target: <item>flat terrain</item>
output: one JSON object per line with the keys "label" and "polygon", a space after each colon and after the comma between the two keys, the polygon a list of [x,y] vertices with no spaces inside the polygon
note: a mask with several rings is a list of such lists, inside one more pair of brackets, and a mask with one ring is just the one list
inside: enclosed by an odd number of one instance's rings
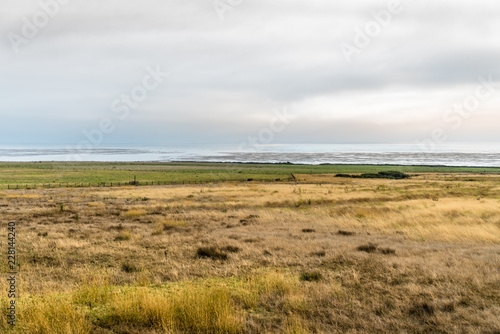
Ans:
{"label": "flat terrain", "polygon": [[368,173],[394,170],[409,173],[475,173],[500,174],[500,168],[401,166],[345,165],[304,165],[282,164],[248,164],[216,163],[110,163],[88,162],[76,163],[54,162],[28,163],[14,163],[0,162],[0,189],[7,189],[9,185],[13,187],[42,187],[49,184],[53,187],[67,186],[96,186],[103,183],[107,185],[133,181],[135,176],[137,180],[143,184],[147,182],[212,182],[243,181],[251,178],[257,180],[265,180],[288,179],[292,174],[324,174],[347,173]]}
{"label": "flat terrain", "polygon": [[[99,188],[75,188],[0,190],[0,210],[1,249],[7,249],[7,222],[17,221],[16,243],[20,266],[17,333],[405,333],[500,333],[500,176],[493,174],[482,175],[466,169],[426,171],[423,167],[411,171],[406,167],[398,170],[419,174],[405,180],[335,178],[331,172],[368,172],[398,169],[393,167],[354,166],[233,165],[226,171],[219,165],[100,164],[102,170],[91,164],[59,170],[57,166],[43,171],[30,165],[0,164],[1,184],[24,181],[33,183],[41,177],[55,182],[87,175],[89,183],[101,178],[130,181],[130,175],[139,174],[143,180],[178,173],[179,180],[189,175],[200,178],[228,173],[246,180],[251,175],[268,175],[271,180],[293,173],[299,182],[222,182],[211,184]],[[2,309],[7,307],[7,281],[2,279],[0,284]],[[0,332],[10,332],[3,316],[0,320]],[[6,255],[0,266],[4,273],[8,272]]]}

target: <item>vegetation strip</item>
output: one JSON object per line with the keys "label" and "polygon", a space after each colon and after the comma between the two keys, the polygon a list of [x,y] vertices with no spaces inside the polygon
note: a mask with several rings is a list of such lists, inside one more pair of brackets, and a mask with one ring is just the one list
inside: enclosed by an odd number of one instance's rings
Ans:
{"label": "vegetation strip", "polygon": [[[17,260],[22,269],[21,295],[16,297],[16,329],[12,332],[7,316],[0,317],[0,332],[28,334],[146,333],[325,333],[340,332],[379,333],[462,332],[493,333],[500,326],[498,269],[500,237],[500,176],[495,174],[419,173],[408,179],[385,179],[339,178],[332,173],[294,174],[298,182],[254,182],[145,187],[26,189],[16,191],[0,190],[0,223],[6,232],[8,221],[16,221]],[[0,296],[0,306],[7,311],[10,302],[6,292]],[[0,281],[1,291],[9,291],[10,283],[5,279]],[[8,272],[7,261],[3,261],[3,273]]]}

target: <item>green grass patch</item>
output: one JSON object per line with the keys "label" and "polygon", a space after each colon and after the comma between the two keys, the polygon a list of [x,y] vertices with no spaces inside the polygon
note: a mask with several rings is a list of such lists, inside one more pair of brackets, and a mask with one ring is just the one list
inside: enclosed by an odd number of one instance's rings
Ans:
{"label": "green grass patch", "polygon": [[96,185],[104,183],[124,184],[133,181],[135,176],[139,182],[173,182],[181,183],[210,182],[261,180],[272,181],[279,180],[288,180],[292,174],[340,174],[345,173],[364,174],[374,174],[393,171],[404,173],[425,173],[429,172],[442,173],[500,173],[500,168],[406,166],[342,165],[304,165],[282,164],[247,164],[205,163],[110,163],[88,162],[73,163],[59,162],[25,163],[17,163],[1,162],[0,167],[0,188],[5,188],[9,185],[22,187],[45,184],[61,185],[81,186]]}

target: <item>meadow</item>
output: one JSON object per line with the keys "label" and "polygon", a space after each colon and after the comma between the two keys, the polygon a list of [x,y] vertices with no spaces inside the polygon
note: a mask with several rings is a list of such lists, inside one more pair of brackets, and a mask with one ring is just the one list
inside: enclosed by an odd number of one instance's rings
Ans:
{"label": "meadow", "polygon": [[249,179],[264,180],[288,179],[293,174],[325,174],[348,173],[368,173],[393,170],[408,173],[500,173],[500,168],[470,167],[399,166],[353,165],[311,165],[277,164],[250,164],[216,163],[113,163],[87,162],[76,163],[68,162],[34,162],[28,163],[0,162],[0,189],[7,189],[10,184],[11,188],[20,187],[42,187],[49,184],[53,187],[66,186],[66,182],[70,186],[96,186],[104,183],[108,185],[133,181],[134,177],[142,184],[149,182],[176,182],[180,183],[207,182],[244,181]]}
{"label": "meadow", "polygon": [[[494,169],[441,168],[433,167],[177,164],[106,164],[86,163],[71,165],[2,163],[0,167],[1,183],[36,183],[40,178],[52,182],[87,182],[130,181],[131,175],[139,175],[141,180],[180,180],[205,179],[214,183],[158,186],[136,186],[0,190],[0,229],[4,231],[0,247],[7,249],[7,223],[15,220],[19,271],[18,321],[14,329],[1,316],[0,330],[4,333],[359,333],[500,333],[500,177]],[[340,178],[333,174],[375,172],[396,169],[412,174],[412,178],[403,180]],[[7,308],[7,280],[1,279],[0,284],[2,310]],[[262,177],[270,182],[230,182]],[[0,264],[3,273],[9,272],[6,255]],[[275,181],[293,173],[295,181]]]}

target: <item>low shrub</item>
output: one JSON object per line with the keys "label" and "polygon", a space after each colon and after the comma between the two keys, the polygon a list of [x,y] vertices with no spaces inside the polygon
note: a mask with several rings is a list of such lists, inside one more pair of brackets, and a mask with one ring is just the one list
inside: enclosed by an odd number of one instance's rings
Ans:
{"label": "low shrub", "polygon": [[410,175],[408,174],[396,171],[383,171],[385,172],[371,173],[366,173],[359,175],[346,174],[340,173],[335,175],[336,177],[351,178],[365,178],[386,179],[405,179],[410,178]]}
{"label": "low shrub", "polygon": [[208,258],[216,260],[227,260],[228,258],[228,254],[223,251],[215,247],[199,247],[197,251],[197,257],[200,258]]}
{"label": "low shrub", "polygon": [[379,251],[383,254],[388,254],[386,255],[395,254],[396,252],[396,250],[391,248],[380,248]]}
{"label": "low shrub", "polygon": [[369,243],[365,245],[361,245],[356,248],[358,249],[356,250],[365,252],[369,253],[373,253],[376,252],[377,248],[377,246],[375,244]]}
{"label": "low shrub", "polygon": [[301,281],[314,282],[312,281],[316,282],[320,280],[321,280],[322,276],[321,273],[317,272],[303,272],[302,274],[301,272],[300,279]]}

